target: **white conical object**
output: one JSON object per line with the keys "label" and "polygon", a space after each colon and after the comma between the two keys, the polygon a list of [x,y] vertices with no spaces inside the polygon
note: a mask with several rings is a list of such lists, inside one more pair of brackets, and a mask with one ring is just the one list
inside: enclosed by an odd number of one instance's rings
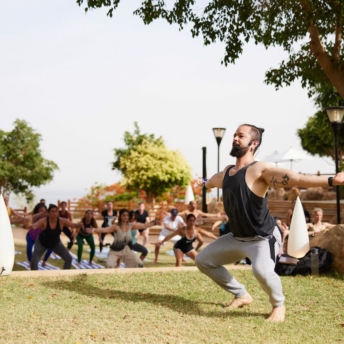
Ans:
{"label": "white conical object", "polygon": [[297,197],[291,220],[290,231],[288,241],[288,255],[293,257],[298,258],[304,257],[309,250],[310,249],[308,232],[303,208],[299,197]]}
{"label": "white conical object", "polygon": [[13,268],[15,252],[14,242],[12,230],[7,210],[2,194],[0,194],[0,276],[9,275]]}
{"label": "white conical object", "polygon": [[191,203],[189,202],[194,200],[194,195],[191,184],[189,184],[186,189],[185,200],[185,204],[190,204],[188,203]]}

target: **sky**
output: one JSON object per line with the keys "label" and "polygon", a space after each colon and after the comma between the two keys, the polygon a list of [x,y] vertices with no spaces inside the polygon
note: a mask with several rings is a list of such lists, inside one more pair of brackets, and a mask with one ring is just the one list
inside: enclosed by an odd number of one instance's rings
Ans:
{"label": "sky", "polygon": [[[141,132],[162,137],[169,149],[180,151],[191,166],[193,177],[202,176],[202,147],[206,147],[207,177],[217,172],[218,147],[211,128],[224,127],[226,131],[220,146],[220,170],[235,161],[229,156],[234,132],[240,124],[249,123],[265,128],[262,145],[256,157],[259,161],[276,151],[281,152],[291,147],[302,151],[297,132],[317,110],[298,82],[289,87],[276,91],[273,86],[264,84],[264,75],[267,70],[278,65],[287,55],[279,48],[266,49],[249,43],[235,65],[221,66],[225,46],[219,42],[205,48],[202,38],[192,38],[189,28],[181,32],[176,25],[169,25],[160,19],[147,27],[133,12],[141,1],[122,1],[113,18],[106,17],[106,10],[92,10],[87,13],[72,0],[18,0],[0,2],[0,36],[2,51],[0,55],[0,129],[7,131],[12,130],[14,121],[21,118],[42,135],[41,148],[44,157],[57,163],[59,167],[51,183],[34,190],[36,199],[44,198],[50,203],[84,196],[95,183],[108,185],[120,181],[121,175],[111,169],[114,148],[124,148],[124,131],[134,132],[134,122],[138,123]],[[293,163],[292,170],[305,173],[332,173],[336,169],[331,159],[315,158]],[[21,202],[14,197],[10,202]]]}

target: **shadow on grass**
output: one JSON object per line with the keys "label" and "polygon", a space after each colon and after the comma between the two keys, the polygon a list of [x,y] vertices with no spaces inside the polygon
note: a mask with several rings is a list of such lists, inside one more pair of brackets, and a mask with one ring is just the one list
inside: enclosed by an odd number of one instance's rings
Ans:
{"label": "shadow on grass", "polygon": [[[55,289],[66,290],[72,292],[76,292],[85,296],[95,298],[102,298],[114,303],[119,300],[127,302],[148,303],[168,309],[172,310],[178,313],[211,317],[216,317],[216,318],[225,316],[234,317],[262,317],[266,318],[267,314],[255,312],[248,313],[241,310],[235,309],[230,310],[225,308],[223,303],[201,301],[191,300],[177,295],[169,294],[163,294],[148,292],[136,292],[105,288],[101,288],[87,284],[87,275],[79,275],[71,281],[63,281],[43,282],[42,285],[49,288]],[[202,305],[219,307],[219,310],[211,311],[202,310]]]}

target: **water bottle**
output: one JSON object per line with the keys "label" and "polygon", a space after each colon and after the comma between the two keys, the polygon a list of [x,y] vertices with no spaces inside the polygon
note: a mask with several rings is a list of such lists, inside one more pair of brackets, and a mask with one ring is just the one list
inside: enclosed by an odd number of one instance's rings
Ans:
{"label": "water bottle", "polygon": [[311,251],[311,275],[315,277],[319,276],[319,252],[317,248],[312,248]]}

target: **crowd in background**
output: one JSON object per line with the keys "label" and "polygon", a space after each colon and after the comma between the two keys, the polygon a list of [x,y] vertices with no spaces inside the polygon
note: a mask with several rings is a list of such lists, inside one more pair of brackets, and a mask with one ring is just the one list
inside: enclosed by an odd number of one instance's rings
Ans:
{"label": "crowd in background", "polygon": [[[100,216],[102,222],[99,227],[92,210],[87,210],[80,222],[73,222],[72,214],[68,211],[66,202],[61,202],[59,208],[55,205],[46,206],[44,198],[39,202],[30,213],[23,215],[8,206],[8,198],[4,199],[12,224],[22,224],[27,230],[26,239],[27,245],[26,254],[32,270],[38,269],[38,263],[44,253],[42,264],[44,266],[51,255],[56,254],[64,260],[64,269],[70,269],[72,260],[69,253],[73,245],[77,244],[77,265],[81,263],[84,245],[88,245],[90,249],[88,264],[92,265],[96,250],[96,245],[93,234],[98,234],[99,252],[103,251],[104,246],[109,246],[109,251],[105,267],[117,269],[122,261],[127,267],[143,267],[143,263],[149,251],[146,246],[149,242],[149,228],[160,223],[160,221],[151,221],[144,203],[140,202],[136,210],[121,209],[120,211],[115,210],[112,202],[107,202]],[[158,262],[160,248],[167,240],[174,243],[173,249],[176,259],[176,266],[181,266],[185,256],[194,260],[198,251],[203,244],[202,234],[215,240],[217,237],[212,233],[204,230],[199,227],[202,217],[211,217],[215,220],[212,229],[213,233],[219,226],[219,236],[225,235],[230,232],[230,220],[226,215],[219,213],[213,214],[205,213],[197,209],[197,201],[191,201],[186,209],[180,212],[176,208],[172,208],[170,213],[164,213],[164,217],[161,223],[162,228],[155,246],[155,253],[154,263]],[[319,233],[335,226],[326,222],[322,222],[323,210],[315,207],[312,220],[308,211],[304,209],[309,236],[313,237]],[[276,224],[281,230],[283,243],[286,243],[289,233],[291,220],[293,212],[293,205],[287,212],[285,222],[280,218],[275,218]],[[69,240],[66,246],[62,244],[60,236],[62,231]],[[112,243],[105,243],[106,234],[112,235]],[[286,244],[282,248],[279,254],[286,253]],[[142,244],[138,243],[138,236],[142,236]],[[193,244],[197,239],[197,245],[194,249]],[[140,254],[139,258],[136,252]]]}

